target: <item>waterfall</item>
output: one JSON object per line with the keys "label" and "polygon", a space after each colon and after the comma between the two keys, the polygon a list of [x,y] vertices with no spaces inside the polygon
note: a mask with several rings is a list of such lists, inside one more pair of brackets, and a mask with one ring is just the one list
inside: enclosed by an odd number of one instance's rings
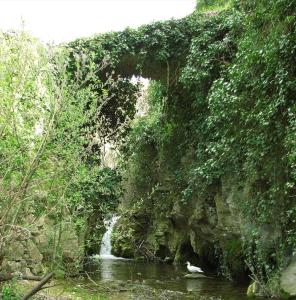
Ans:
{"label": "waterfall", "polygon": [[111,236],[113,228],[116,223],[120,217],[121,216],[115,216],[115,215],[109,220],[104,222],[105,228],[106,226],[106,231],[103,236],[100,251],[100,258],[103,259],[116,259],[118,258],[111,254],[112,249],[111,240]]}

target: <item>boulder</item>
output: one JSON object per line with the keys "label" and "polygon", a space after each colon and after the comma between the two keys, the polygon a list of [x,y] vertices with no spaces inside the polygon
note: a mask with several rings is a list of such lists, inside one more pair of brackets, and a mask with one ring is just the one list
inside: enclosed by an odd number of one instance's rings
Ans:
{"label": "boulder", "polygon": [[30,267],[30,271],[35,275],[40,275],[44,273],[44,268],[42,264],[40,263],[36,264],[33,264],[28,267]]}
{"label": "boulder", "polygon": [[22,263],[20,262],[12,261],[5,259],[4,259],[1,266],[1,270],[5,272],[10,273],[20,272],[20,271],[22,268]]}
{"label": "boulder", "polygon": [[186,274],[184,277],[188,279],[195,279],[206,278],[210,278],[202,274],[197,273],[193,273],[191,274]]}
{"label": "boulder", "polygon": [[[38,219],[36,226],[39,230],[39,234],[34,237],[34,240],[39,252],[42,256],[44,261],[49,261],[52,256],[52,252],[54,247],[52,246],[55,240],[58,233],[59,224],[55,224],[52,220],[47,217],[43,217]],[[60,241],[58,248],[61,253],[63,260],[68,262],[71,261],[73,262],[78,260],[82,257],[83,253],[83,249],[79,244],[79,240],[72,223],[65,221],[62,225],[62,229]]]}
{"label": "boulder", "polygon": [[6,252],[6,256],[9,260],[14,261],[19,261],[23,258],[25,250],[24,247],[20,241],[15,241],[9,246]]}
{"label": "boulder", "polygon": [[69,262],[69,261],[73,262],[78,261],[82,254],[82,250],[78,242],[78,238],[72,224],[68,223],[65,223],[63,229],[61,238],[61,242],[62,256],[64,260],[65,261]]}
{"label": "boulder", "polygon": [[26,276],[32,276],[33,275],[30,269],[26,267],[23,271],[22,274]]}
{"label": "boulder", "polygon": [[35,244],[32,240],[28,240],[26,249],[30,260],[36,263],[41,262],[43,258],[43,257],[39,250]]}
{"label": "boulder", "polygon": [[262,296],[262,294],[259,284],[256,282],[252,282],[248,287],[247,292],[247,296],[249,297],[253,297]]}
{"label": "boulder", "polygon": [[280,287],[284,297],[287,298],[296,298],[296,258],[293,259],[293,260],[288,266],[282,273],[280,280]]}

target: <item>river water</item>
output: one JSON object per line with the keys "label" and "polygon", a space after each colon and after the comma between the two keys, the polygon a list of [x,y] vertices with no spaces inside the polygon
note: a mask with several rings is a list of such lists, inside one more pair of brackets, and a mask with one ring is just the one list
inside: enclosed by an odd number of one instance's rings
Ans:
{"label": "river water", "polygon": [[203,297],[202,299],[209,299],[214,300],[218,299],[229,300],[244,300],[248,299],[246,295],[247,286],[238,286],[228,281],[218,278],[208,278],[188,279],[183,276],[188,273],[185,266],[177,266],[165,264],[161,264],[140,262],[136,262],[132,260],[106,259],[102,260],[96,260],[90,265],[89,269],[91,276],[94,281],[101,282],[128,282],[132,284],[139,284],[147,286],[159,292],[167,291],[179,293],[178,299],[186,299],[188,295],[192,299],[199,299]]}
{"label": "river water", "polygon": [[[88,265],[88,274],[94,282],[109,284],[113,283],[122,284],[127,284],[131,287],[144,288],[150,289],[150,296],[145,297],[143,293],[135,295],[131,293],[131,299],[183,299],[238,300],[244,300],[248,299],[246,295],[247,286],[238,286],[226,280],[211,275],[205,278],[199,278],[191,279],[183,277],[188,273],[185,265],[174,265],[168,264],[139,262],[132,260],[128,260],[115,257],[111,254],[111,247],[110,238],[113,227],[118,219],[118,217],[114,216],[105,223],[107,229],[103,239],[99,255],[93,257]],[[122,297],[117,295],[117,299],[128,299],[122,293]]]}

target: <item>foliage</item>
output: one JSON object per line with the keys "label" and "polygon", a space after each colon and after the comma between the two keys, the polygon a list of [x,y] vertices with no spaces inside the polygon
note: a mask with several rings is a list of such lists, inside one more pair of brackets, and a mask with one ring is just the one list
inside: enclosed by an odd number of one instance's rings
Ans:
{"label": "foliage", "polygon": [[[161,157],[168,161],[170,170],[174,172],[176,185],[171,189],[179,194],[185,206],[197,195],[210,200],[213,187],[221,188],[221,179],[231,175],[239,189],[248,189],[248,198],[242,202],[238,199],[237,204],[244,222],[252,228],[243,232],[243,254],[248,264],[262,284],[275,281],[278,272],[284,267],[295,248],[295,184],[295,105],[293,99],[295,92],[295,1],[251,1],[235,2],[236,9],[230,9],[208,18],[195,15],[194,28],[186,58],[174,81],[166,85],[167,90],[165,103],[157,112],[135,122],[128,138],[133,157],[139,157],[131,163],[139,167],[136,183],[148,177],[146,171],[151,167],[148,162],[156,160],[158,166],[167,167]],[[188,151],[193,157],[190,167],[182,168],[181,161]],[[144,155],[147,145],[154,145],[154,157]],[[268,232],[274,232],[273,238],[266,242]],[[145,185],[149,191],[157,184],[157,180],[153,184]],[[171,164],[171,156],[176,161]],[[161,174],[161,167],[156,171]],[[225,253],[225,260],[230,254]],[[177,152],[178,147],[184,151]],[[153,213],[157,215],[157,207]],[[169,139],[175,143],[168,143]]]}
{"label": "foliage", "polygon": [[178,20],[170,20],[162,22],[157,22],[147,25],[141,26],[137,29],[128,28],[121,32],[114,32],[95,36],[91,38],[75,40],[67,45],[70,51],[70,56],[69,73],[74,74],[77,67],[76,61],[76,57],[82,57],[82,62],[86,67],[85,72],[88,73],[89,68],[105,59],[109,64],[102,72],[98,72],[96,76],[101,79],[105,78],[106,72],[115,72],[115,74],[119,74],[125,78],[134,75],[138,75],[149,78],[160,80],[165,83],[170,75],[167,66],[179,65],[183,62],[189,47],[191,38],[195,35],[195,31],[198,24],[196,14],[186,18]]}
{"label": "foliage", "polygon": [[[226,170],[230,168],[251,183],[252,194],[247,203],[240,204],[243,215],[258,227],[268,224],[278,231],[280,227],[282,233],[274,243],[271,249],[266,248],[258,231],[255,237],[252,251],[256,258],[251,260],[257,274],[263,282],[274,273],[274,269],[282,266],[284,253],[291,247],[295,248],[295,241],[288,245],[289,236],[284,233],[294,231],[293,219],[292,215],[295,207],[291,198],[294,194],[293,164],[289,163],[289,159],[293,153],[293,148],[287,147],[286,139],[290,139],[290,125],[294,118],[294,112],[293,96],[295,92],[295,61],[293,53],[295,52],[295,25],[295,19],[288,16],[295,14],[295,6],[280,6],[278,2],[271,4],[267,1],[261,1],[247,18],[245,32],[238,45],[238,53],[235,61],[229,69],[225,77],[215,82],[209,97],[209,105],[211,114],[208,120],[209,128],[213,128],[217,139],[212,145],[211,151],[216,152],[218,157],[223,157],[223,153],[227,153],[228,157],[219,168]],[[251,243],[253,238],[249,237],[247,243]],[[273,218],[273,225],[269,223]],[[286,13],[287,17],[282,19]]]}
{"label": "foliage", "polygon": [[[40,216],[48,215],[56,225],[57,234],[52,246],[52,267],[63,264],[61,252],[62,223],[71,220],[72,226],[76,225],[77,233],[82,234],[87,228],[87,221],[94,207],[101,207],[99,214],[104,214],[109,209],[114,209],[118,195],[117,186],[120,179],[116,172],[106,167],[100,167],[101,159],[101,147],[106,141],[104,125],[110,125],[106,120],[103,106],[114,101],[113,90],[125,89],[125,80],[121,79],[114,81],[112,75],[103,83],[96,81],[101,93],[89,86],[83,86],[79,80],[81,70],[77,69],[76,82],[70,78],[67,69],[67,51],[63,48],[47,48],[23,32],[16,33],[1,33],[0,56],[0,90],[1,102],[0,118],[1,150],[0,157],[1,199],[0,256],[5,256],[5,251],[19,234],[27,233],[34,229],[35,223]],[[118,118],[124,120],[117,124],[116,132],[109,130],[108,134],[116,134],[125,120],[123,107]],[[31,216],[33,221],[29,223],[26,216]],[[88,78],[93,78],[91,71]]]}
{"label": "foliage", "polygon": [[[49,187],[55,179],[54,170],[58,170],[59,165],[54,163],[54,157],[46,154],[50,143],[55,122],[60,105],[61,94],[54,84],[54,70],[53,65],[50,61],[53,54],[51,50],[47,52],[39,43],[21,31],[15,34],[1,34],[0,59],[1,89],[1,112],[0,116],[1,132],[1,202],[1,247],[5,247],[10,234],[18,224],[22,226],[23,214],[27,215],[31,213],[34,205],[38,203],[36,199],[41,193],[42,187]],[[60,190],[52,190],[53,198],[62,192]]]}
{"label": "foliage", "polygon": [[200,11],[204,12],[213,11],[219,11],[228,8],[231,2],[231,0],[197,0],[196,7],[197,10]]}
{"label": "foliage", "polygon": [[91,166],[87,166],[80,169],[76,178],[74,178],[67,192],[68,206],[72,214],[75,227],[78,233],[85,235],[84,246],[87,254],[96,254],[101,241],[102,235],[105,229],[103,225],[103,218],[115,211],[118,205],[118,200],[121,195],[121,191],[120,187],[121,177],[116,170],[111,169],[107,167]]}
{"label": "foliage", "polygon": [[[161,82],[165,87],[160,89],[160,84],[152,83],[149,94],[150,108],[149,114],[134,121],[126,139],[125,156],[125,166],[137,195],[133,202],[145,198],[142,204],[143,212],[153,199],[144,196],[166,180],[171,182],[171,193],[177,193],[184,206],[189,206],[194,197],[206,198],[210,208],[214,208],[213,192],[221,188],[221,179],[231,175],[239,189],[248,189],[248,199],[236,203],[246,224],[252,229],[243,231],[243,254],[259,280],[263,283],[274,280],[274,276],[284,265],[285,255],[289,256],[295,247],[295,206],[293,202],[295,191],[295,110],[293,98],[295,94],[295,1],[280,0],[276,1],[200,1],[199,11],[184,19],[159,22],[142,27],[137,30],[128,29],[122,32],[98,36],[92,39],[74,41],[73,45],[74,52],[82,48],[92,49],[97,60],[104,56],[108,57],[112,69],[123,76],[144,75]],[[262,236],[262,229],[277,233],[268,244]],[[228,261],[232,250],[226,249],[222,261]],[[154,206],[153,214],[157,215],[161,206]],[[169,201],[169,197],[160,197],[158,201]],[[187,155],[190,162],[183,163]],[[270,220],[279,217],[271,224]],[[230,2],[234,4],[231,9]]]}
{"label": "foliage", "polygon": [[14,281],[13,282],[7,283],[6,283],[2,286],[1,287],[0,295],[1,299],[6,300],[20,300],[21,298],[20,294],[16,285]]}
{"label": "foliage", "polygon": [[161,130],[163,129],[162,122],[162,109],[166,97],[166,93],[165,88],[161,83],[154,81],[150,82],[146,93],[144,96],[149,108],[147,113],[143,116],[134,119],[131,126],[131,130],[127,140],[125,142],[125,153],[129,155],[133,155],[138,150],[142,147],[149,144],[155,144],[156,147],[160,147],[160,138],[162,138]]}
{"label": "foliage", "polygon": [[[234,1],[233,7],[228,6],[229,1],[210,1],[203,0],[200,9],[208,12],[203,15],[198,11],[183,19],[160,22],[121,32],[98,35],[92,38],[73,41],[60,51],[46,49],[23,33],[1,35],[0,56],[0,95],[3,100],[0,105],[0,150],[1,203],[1,238],[6,242],[11,224],[23,226],[21,214],[41,214],[50,209],[52,218],[57,220],[69,212],[79,233],[88,228],[95,228],[93,220],[115,209],[121,192],[118,186],[121,179],[116,171],[103,167],[100,155],[101,146],[108,141],[121,146],[123,176],[132,183],[131,211],[126,218],[135,218],[132,227],[121,234],[127,239],[133,238],[135,245],[151,228],[151,219],[165,212],[169,219],[175,205],[190,208],[191,202],[199,198],[206,199],[207,209],[215,209],[214,195],[221,187],[223,178],[232,177],[234,186],[249,193],[247,199],[236,201],[243,221],[242,243],[229,243],[222,252],[218,248],[219,259],[229,266],[229,272],[236,272],[236,265],[231,269],[231,259],[237,252],[246,259],[248,268],[262,284],[274,284],[280,271],[287,263],[296,247],[295,166],[296,151],[295,136],[296,123],[295,90],[295,46],[296,10],[295,1]],[[150,109],[146,115],[137,117],[135,105],[140,85],[129,82],[132,75],[142,75],[152,79],[146,97]],[[217,7],[220,12],[209,12]]]}
{"label": "foliage", "polygon": [[[294,232],[294,208],[293,199],[294,192],[293,162],[290,158],[294,155],[291,128],[294,118],[293,96],[295,92],[295,61],[293,53],[295,52],[295,20],[292,16],[295,12],[295,8],[291,2],[275,1],[272,5],[267,1],[256,2],[248,1],[246,6],[243,35],[236,39],[231,35],[220,43],[217,37],[210,41],[210,48],[204,48],[204,43],[202,39],[197,40],[198,49],[194,49],[188,58],[189,66],[185,67],[182,77],[183,82],[196,92],[197,106],[201,114],[191,122],[193,132],[196,134],[196,157],[190,176],[189,185],[184,194],[191,196],[193,190],[201,191],[228,174],[236,175],[238,184],[251,186],[248,202],[238,203],[243,217],[255,226],[255,231],[245,233],[245,255],[254,272],[262,283],[273,279],[277,271],[284,266],[285,255],[295,247],[295,242],[288,233]],[[233,51],[237,48],[235,57],[224,71],[217,59],[217,51],[220,47],[222,54],[231,58]],[[259,228],[265,227],[282,232],[267,245]],[[232,21],[238,18],[233,15],[228,19],[230,27],[238,23]],[[230,33],[237,32],[237,26]],[[238,44],[233,48],[233,42]]]}

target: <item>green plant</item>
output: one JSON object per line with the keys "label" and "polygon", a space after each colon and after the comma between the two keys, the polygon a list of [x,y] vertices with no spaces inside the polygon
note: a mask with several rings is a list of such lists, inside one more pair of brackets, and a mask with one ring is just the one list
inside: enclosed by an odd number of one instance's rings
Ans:
{"label": "green plant", "polygon": [[20,294],[16,286],[15,282],[10,282],[12,283],[5,283],[1,288],[0,294],[1,298],[1,299],[6,300],[20,300],[21,298]]}
{"label": "green plant", "polygon": [[[242,257],[253,270],[261,284],[266,288],[276,281],[279,273],[285,266],[295,247],[295,183],[295,105],[293,99],[295,92],[295,5],[294,1],[253,1],[235,1],[234,7],[206,18],[196,13],[187,20],[194,28],[189,45],[184,43],[185,60],[179,59],[180,65],[175,80],[167,80],[165,102],[154,120],[152,114],[134,124],[129,136],[133,157],[128,161],[136,172],[129,175],[134,177],[134,191],[143,190],[149,191],[169,173],[169,190],[170,196],[177,194],[175,205],[178,200],[189,207],[197,199],[204,199],[208,209],[215,209],[215,193],[223,188],[223,180],[230,176],[234,178],[232,184],[247,196],[242,198],[238,197],[235,202],[245,226],[254,229],[242,231]],[[237,248],[230,247],[223,255],[223,261],[228,263],[230,273],[235,272],[235,266],[231,267],[229,254]],[[155,206],[152,213],[155,218],[159,217],[160,207]],[[143,206],[143,211],[150,199],[145,195]],[[159,201],[168,201],[168,197],[159,197]],[[162,45],[155,50],[163,51]],[[274,290],[269,294],[277,294]]]}
{"label": "green plant", "polygon": [[230,5],[232,1],[230,0],[197,0],[196,9],[200,12],[207,12],[214,11],[216,12],[225,9],[229,8]]}
{"label": "green plant", "polygon": [[[72,78],[68,72],[68,50],[63,47],[46,47],[24,32],[8,33],[0,32],[0,74],[1,78],[0,89],[1,102],[0,121],[0,177],[1,181],[0,216],[0,255],[5,257],[5,252],[18,236],[24,233],[29,234],[31,230],[36,230],[36,220],[41,216],[47,216],[53,222],[54,236],[50,242],[52,263],[50,267],[62,268],[66,263],[63,259],[62,239],[64,228],[68,226],[76,227],[78,233],[81,237],[87,229],[87,222],[95,207],[101,208],[96,212],[102,216],[109,210],[113,209],[120,192],[117,187],[120,180],[115,171],[101,166],[101,148],[107,141],[114,140],[122,134],[126,126],[126,95],[136,95],[137,87],[121,78],[114,79],[112,75],[108,76],[104,82],[95,77],[96,72],[105,67],[102,65],[89,67],[87,78],[80,78],[85,68],[77,63],[76,73]],[[130,113],[133,114],[133,98],[129,96]],[[115,101],[114,96],[122,93],[121,101]],[[87,87],[82,80],[89,80]],[[80,213],[85,205],[84,214]]]}

